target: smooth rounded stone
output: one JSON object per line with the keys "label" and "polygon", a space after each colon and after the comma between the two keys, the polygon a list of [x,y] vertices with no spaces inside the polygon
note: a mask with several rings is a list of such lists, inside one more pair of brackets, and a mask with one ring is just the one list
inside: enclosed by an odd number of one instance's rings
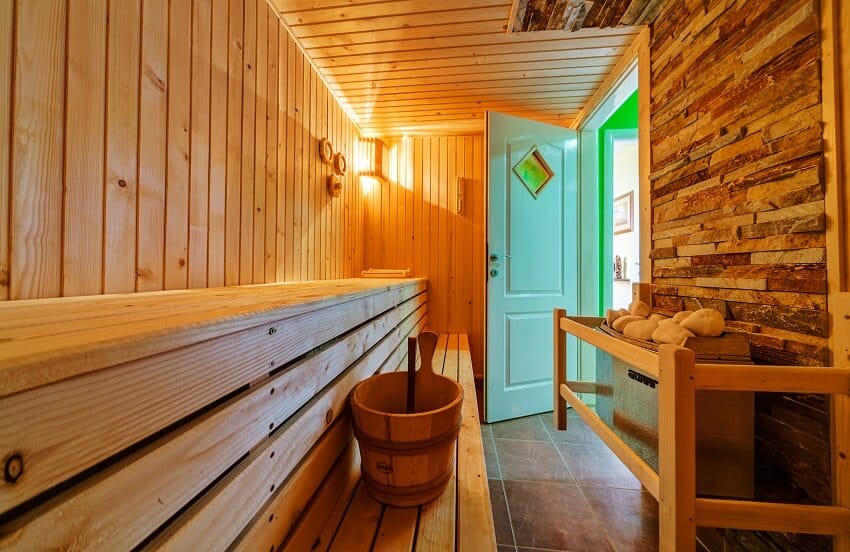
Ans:
{"label": "smooth rounded stone", "polygon": [[658,344],[672,344],[682,346],[688,337],[694,337],[694,334],[688,330],[674,323],[670,323],[666,324],[659,324],[657,328],[653,333],[651,337],[652,341]]}
{"label": "smooth rounded stone", "polygon": [[693,314],[693,311],[688,310],[684,310],[679,312],[673,316],[672,320],[677,323],[681,323],[684,319]]}
{"label": "smooth rounded stone", "polygon": [[628,324],[623,331],[624,336],[647,341],[650,340],[653,334],[658,327],[658,323],[651,320],[644,320],[642,321],[638,321]]}
{"label": "smooth rounded stone", "polygon": [[725,328],[725,320],[722,314],[714,309],[699,309],[680,322],[680,326],[694,333],[695,335],[703,337],[713,337],[720,336],[723,332]]}
{"label": "smooth rounded stone", "polygon": [[656,313],[649,316],[648,320],[654,321],[659,323],[665,320],[669,320],[669,317],[666,317],[666,316],[659,313]]}
{"label": "smooth rounded stone", "polygon": [[608,326],[610,327],[616,319],[623,315],[618,311],[620,310],[608,309],[606,311],[605,320]]}
{"label": "smooth rounded stone", "polygon": [[629,324],[640,321],[645,321],[646,319],[644,317],[632,315],[629,315],[618,318],[613,324],[613,329],[619,332],[623,332],[623,331]]}
{"label": "smooth rounded stone", "polygon": [[647,317],[651,314],[651,306],[644,302],[639,300],[634,300],[629,306],[629,313],[636,316]]}

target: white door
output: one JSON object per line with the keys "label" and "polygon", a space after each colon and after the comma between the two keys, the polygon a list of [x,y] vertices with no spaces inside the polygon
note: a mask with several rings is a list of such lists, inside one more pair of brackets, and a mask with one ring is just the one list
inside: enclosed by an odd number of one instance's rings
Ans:
{"label": "white door", "polygon": [[553,345],[552,309],[559,306],[576,313],[578,289],[577,266],[577,204],[578,155],[576,131],[489,111],[487,122],[488,144],[488,274],[487,297],[487,360],[485,378],[485,419],[490,422],[552,410],[552,379]]}

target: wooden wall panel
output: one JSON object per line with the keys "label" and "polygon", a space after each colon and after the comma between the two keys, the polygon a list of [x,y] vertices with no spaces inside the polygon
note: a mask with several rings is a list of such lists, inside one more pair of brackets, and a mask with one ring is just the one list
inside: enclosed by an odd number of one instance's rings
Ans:
{"label": "wooden wall panel", "polygon": [[[173,289],[354,276],[362,269],[362,205],[354,167],[359,133],[265,0],[144,0],[88,0],[29,2],[18,0],[0,3],[0,256],[0,299],[12,299]],[[349,159],[342,197],[331,198],[325,188],[330,168],[318,159],[318,140],[326,136]]]}
{"label": "wooden wall panel", "polygon": [[[362,177],[364,190],[365,267],[411,269],[413,276],[429,277],[429,325],[432,330],[443,333],[469,333],[474,368],[477,374],[483,373],[484,344],[485,256],[486,201],[484,177],[483,135],[464,136],[399,138],[386,141],[384,180]],[[463,179],[464,198],[462,214],[458,212],[458,177]]]}
{"label": "wooden wall panel", "polygon": [[104,159],[106,76],[107,0],[84,0],[67,4],[67,58],[65,62],[67,81],[65,97],[64,208],[63,226],[62,291],[70,295],[89,295],[98,293],[101,287],[101,267],[103,263],[103,251],[101,247],[104,232],[103,203],[104,163],[91,163],[90,159]]}
{"label": "wooden wall panel", "polygon": [[[67,18],[66,3],[58,0],[40,2],[22,2],[15,5],[14,61],[15,71],[10,143],[11,153],[9,264],[10,299],[60,295],[62,291],[62,227],[64,168],[64,145],[66,73],[65,69]],[[35,71],[24,71],[26,67],[39,68]]]}
{"label": "wooden wall panel", "polygon": [[135,290],[136,250],[137,179],[138,161],[139,73],[141,18],[141,0],[110,0],[109,9],[107,79],[107,111],[105,205],[103,291],[107,293],[131,292]]}
{"label": "wooden wall panel", "polygon": [[[652,286],[654,306],[671,311],[709,306],[723,311],[731,327],[748,335],[756,361],[769,364],[822,365],[828,362],[822,112],[818,4],[817,0],[690,1],[668,2],[651,30],[651,110]],[[765,394],[757,397],[757,492],[760,498],[822,503],[830,502],[829,430],[828,403],[824,397]],[[728,532],[731,549],[760,550],[764,549],[825,550],[829,545],[825,538]]]}
{"label": "wooden wall panel", "polygon": [[[12,92],[14,24],[14,2],[2,2],[0,6],[0,136],[11,136]],[[9,298],[9,235],[10,165],[11,141],[9,143],[0,145],[0,300]]]}

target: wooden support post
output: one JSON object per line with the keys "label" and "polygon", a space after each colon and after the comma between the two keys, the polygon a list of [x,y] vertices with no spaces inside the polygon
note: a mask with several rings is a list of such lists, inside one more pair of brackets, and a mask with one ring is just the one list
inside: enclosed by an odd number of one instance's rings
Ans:
{"label": "wooden support post", "polygon": [[561,385],[565,383],[567,378],[566,371],[566,333],[560,329],[560,319],[566,316],[566,310],[561,308],[555,308],[553,311],[553,330],[554,334],[553,365],[553,393],[554,397],[553,412],[553,425],[559,430],[565,430],[567,427],[566,402],[561,396],[559,392]]}
{"label": "wooden support post", "polygon": [[659,511],[660,523],[660,551],[665,552],[678,552],[694,550],[696,540],[695,509],[696,498],[695,401],[694,371],[695,355],[691,350],[671,345],[662,345],[659,349],[659,467],[660,489]]}
{"label": "wooden support post", "polygon": [[[848,165],[847,161],[850,150],[848,127],[850,123],[850,102],[847,95],[847,87],[850,82],[850,54],[846,51],[850,45],[850,8],[842,0],[820,0],[822,76],[822,96],[824,132],[824,181],[827,224],[826,240],[827,252],[828,307],[830,320],[830,336],[831,366],[850,367],[850,318],[850,283],[850,255],[848,251],[848,218],[850,214],[850,195],[847,190]],[[850,508],[850,394],[833,395],[830,402],[833,500],[835,505]],[[833,548],[835,552],[850,552],[850,535],[834,537]]]}

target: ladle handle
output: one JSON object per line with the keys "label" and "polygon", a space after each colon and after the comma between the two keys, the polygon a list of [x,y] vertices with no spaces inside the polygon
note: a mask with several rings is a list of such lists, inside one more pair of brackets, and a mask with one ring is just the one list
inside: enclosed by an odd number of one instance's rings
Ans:
{"label": "ladle handle", "polygon": [[420,372],[433,374],[433,368],[432,364],[438,338],[438,334],[426,331],[420,333],[418,338],[420,355],[421,355],[421,363]]}
{"label": "ladle handle", "polygon": [[406,407],[407,413],[411,413],[415,412],[415,391],[416,369],[416,347],[417,339],[414,337],[408,337],[408,362],[407,385],[407,400]]}

